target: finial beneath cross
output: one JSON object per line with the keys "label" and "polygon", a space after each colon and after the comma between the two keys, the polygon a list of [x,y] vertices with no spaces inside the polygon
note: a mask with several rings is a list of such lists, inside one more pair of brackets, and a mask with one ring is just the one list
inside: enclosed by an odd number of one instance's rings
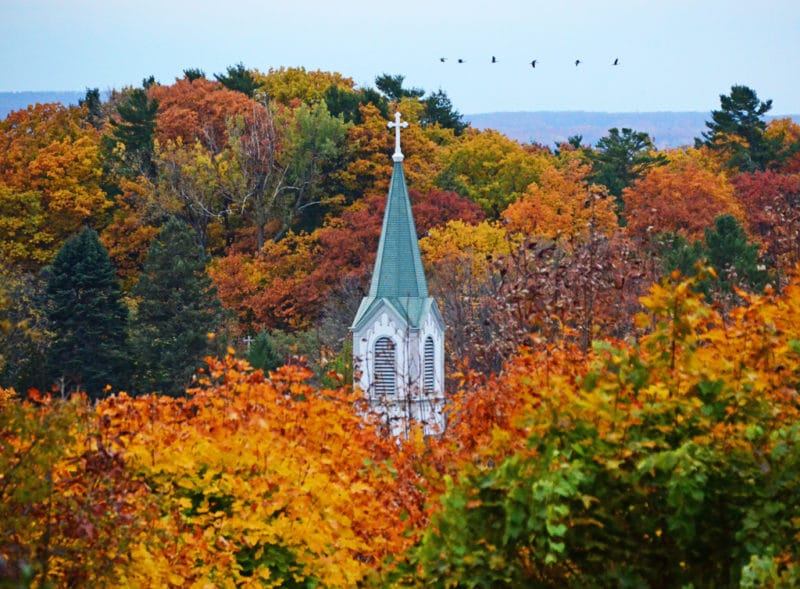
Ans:
{"label": "finial beneath cross", "polygon": [[408,122],[400,122],[401,115],[398,110],[395,114],[395,121],[387,123],[389,128],[395,128],[395,151],[393,155],[393,161],[398,162],[402,161],[404,157],[401,151],[400,142],[400,132],[401,128],[408,127]]}

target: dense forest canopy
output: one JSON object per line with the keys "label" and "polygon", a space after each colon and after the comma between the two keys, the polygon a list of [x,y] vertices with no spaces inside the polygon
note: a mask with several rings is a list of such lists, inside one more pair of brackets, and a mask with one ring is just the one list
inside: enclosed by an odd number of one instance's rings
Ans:
{"label": "dense forest canopy", "polygon": [[[726,90],[693,147],[658,150],[646,132],[615,127],[592,146],[576,135],[557,147],[519,141],[468,125],[443,91],[404,87],[404,76],[385,74],[363,88],[341,73],[288,68],[259,72],[238,64],[212,76],[191,68],[169,85],[150,79],[103,97],[91,88],[77,106],[38,104],[9,113],[0,124],[0,440],[0,578],[4,582],[64,586],[360,586],[789,586],[800,581],[800,428],[800,126],[790,119],[766,120],[771,104],[743,85]],[[404,167],[429,284],[448,326],[446,354],[449,401],[447,428],[436,438],[387,439],[353,390],[348,327],[368,286],[392,167],[393,135],[385,126],[396,109],[412,124],[403,133]]]}

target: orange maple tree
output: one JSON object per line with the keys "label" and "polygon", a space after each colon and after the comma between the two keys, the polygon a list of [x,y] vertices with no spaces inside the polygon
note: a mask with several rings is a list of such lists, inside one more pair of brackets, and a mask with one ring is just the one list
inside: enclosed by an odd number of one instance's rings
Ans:
{"label": "orange maple tree", "polygon": [[629,233],[640,239],[646,239],[649,234],[669,231],[682,234],[690,240],[701,238],[705,229],[711,226],[715,218],[724,214],[731,214],[741,221],[744,212],[733,196],[733,188],[725,176],[708,169],[691,154],[674,154],[669,164],[651,170],[623,192],[624,212]]}

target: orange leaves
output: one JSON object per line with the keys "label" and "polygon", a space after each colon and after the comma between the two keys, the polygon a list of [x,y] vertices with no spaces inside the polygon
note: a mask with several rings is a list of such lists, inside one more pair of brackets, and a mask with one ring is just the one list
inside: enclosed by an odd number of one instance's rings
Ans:
{"label": "orange leaves", "polygon": [[170,85],[154,85],[149,89],[148,96],[157,100],[159,107],[156,131],[158,139],[164,143],[169,140],[176,141],[180,139],[185,143],[190,145],[199,140],[212,154],[218,154],[228,144],[228,122],[253,110],[253,103],[245,94],[224,88],[219,83],[200,78],[190,81],[185,77]]}
{"label": "orange leaves", "polygon": [[787,274],[800,260],[800,206],[800,173],[782,174],[770,171],[736,175],[732,180],[736,198],[746,213],[746,225],[750,233],[760,240],[764,254]]}
{"label": "orange leaves", "polygon": [[625,203],[625,216],[630,234],[644,239],[652,232],[678,232],[690,239],[702,238],[704,229],[713,225],[713,220],[720,215],[731,214],[740,219],[743,215],[740,207],[733,197],[733,190],[724,175],[710,171],[701,165],[694,154],[686,154],[675,157],[669,164],[652,169],[644,176],[622,192]]}
{"label": "orange leaves", "polygon": [[[49,577],[56,585],[113,583],[131,586],[245,585],[255,581],[277,586],[294,581],[338,588],[368,584],[384,571],[386,557],[398,558],[423,533],[431,513],[440,508],[439,497],[475,474],[492,479],[507,459],[536,461],[546,452],[557,452],[545,473],[602,473],[602,480],[648,482],[634,486],[648,515],[647,534],[675,538],[651,486],[678,467],[721,469],[729,458],[744,468],[760,468],[749,456],[768,461],[784,430],[800,420],[797,385],[800,368],[800,278],[795,278],[782,294],[740,295],[746,303],[723,319],[691,290],[691,281],[659,284],[644,298],[639,340],[626,343],[596,342],[587,354],[566,343],[548,344],[534,334],[535,348],[522,348],[496,378],[466,374],[448,409],[447,428],[440,438],[425,438],[418,428],[405,441],[383,438],[358,397],[348,388],[330,390],[311,387],[307,368],[283,367],[266,377],[234,357],[210,361],[187,397],[130,397],[121,392],[91,408],[83,397],[61,402],[38,394],[25,403],[0,390],[0,514],[5,527],[16,535],[1,546],[5,558],[41,554],[46,530],[58,550],[48,556]],[[628,518],[628,511],[613,512],[631,498],[618,496],[608,486],[581,488],[568,529],[579,530],[587,521],[598,534],[610,517]],[[469,512],[492,507],[481,490],[465,490],[464,505]],[[51,504],[59,517],[49,517],[46,506]]]}
{"label": "orange leaves", "polygon": [[516,231],[530,237],[541,237],[573,244],[586,241],[592,231],[610,234],[618,227],[614,201],[600,186],[589,186],[586,179],[591,167],[572,159],[563,171],[551,166],[543,170],[539,182],[530,185],[520,199],[510,205],[503,214],[511,231]]}
{"label": "orange leaves", "polygon": [[30,566],[35,584],[62,586],[96,585],[98,580],[111,584],[117,581],[117,564],[125,560],[128,540],[146,526],[149,503],[145,486],[134,480],[126,470],[117,438],[93,412],[85,397],[75,397],[69,400],[55,400],[48,396],[32,393],[30,402],[9,398],[6,392],[0,405],[0,518],[3,522],[3,534],[0,538],[0,549],[4,562],[3,578],[19,580],[24,575],[23,567]]}

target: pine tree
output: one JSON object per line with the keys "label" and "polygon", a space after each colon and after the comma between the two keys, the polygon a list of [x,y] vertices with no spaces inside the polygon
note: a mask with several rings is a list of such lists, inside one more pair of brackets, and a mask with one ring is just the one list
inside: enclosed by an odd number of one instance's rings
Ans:
{"label": "pine tree", "polygon": [[444,128],[453,129],[455,135],[461,135],[468,126],[464,121],[462,116],[457,110],[453,108],[452,102],[443,90],[434,91],[422,101],[424,108],[423,115],[420,120],[420,124],[424,127],[433,124],[437,124]]}
{"label": "pine tree", "polygon": [[126,384],[126,355],[127,309],[122,302],[122,296],[108,252],[100,242],[97,233],[90,229],[84,229],[80,234],[67,240],[59,251],[49,271],[46,292],[48,316],[54,337],[47,354],[50,375],[59,382],[63,391],[83,390],[93,398],[101,397],[107,384],[116,389]]}
{"label": "pine tree", "polygon": [[732,215],[723,215],[715,218],[714,227],[706,229],[704,238],[709,263],[715,270],[719,279],[719,288],[724,292],[731,292],[734,286],[743,287],[756,292],[762,291],[768,280],[768,274],[764,266],[760,265],[757,244],[749,243],[745,233],[738,221]]}
{"label": "pine tree", "polygon": [[729,95],[720,95],[721,108],[711,112],[712,121],[705,123],[709,130],[702,134],[702,139],[696,139],[696,146],[704,145],[727,154],[726,166],[744,171],[764,170],[776,159],[779,140],[767,137],[765,115],[772,107],[772,100],[760,101],[755,91],[744,85],[733,85]]}
{"label": "pine tree", "polygon": [[245,67],[241,62],[233,66],[226,67],[226,74],[214,74],[215,79],[225,87],[231,90],[243,93],[253,99],[258,88],[258,84],[255,77]]}
{"label": "pine tree", "polygon": [[284,364],[283,359],[276,349],[275,343],[269,332],[265,330],[259,333],[252,343],[247,355],[247,360],[253,368],[262,369],[265,373],[274,370]]}
{"label": "pine tree", "polygon": [[696,289],[703,293],[708,300],[719,301],[726,299],[732,302],[738,302],[735,298],[731,298],[734,292],[734,287],[754,292],[762,291],[772,275],[760,259],[757,245],[748,241],[747,236],[736,218],[731,215],[721,215],[714,220],[714,226],[706,228],[703,241],[690,242],[680,235],[666,234],[660,237],[659,255],[665,272],[668,274],[675,270],[688,277],[695,276],[700,266],[710,266],[715,271],[716,277],[706,274],[697,282]]}
{"label": "pine tree", "polygon": [[589,152],[589,157],[593,167],[592,174],[592,181],[606,186],[611,194],[616,198],[620,211],[625,207],[621,197],[623,190],[653,167],[666,164],[666,157],[662,154],[656,154],[653,142],[648,133],[635,131],[629,128],[610,128],[608,135],[598,140],[595,151]]}
{"label": "pine tree", "polygon": [[[121,175],[134,177],[144,175],[151,179],[155,177],[154,150],[154,142],[158,101],[149,98],[145,88],[137,88],[130,91],[124,100],[117,105],[119,120],[110,119],[111,132],[104,137],[103,142],[107,157]],[[125,147],[122,151],[119,146]]]}
{"label": "pine tree", "polygon": [[205,272],[206,256],[202,248],[195,242],[190,228],[176,219],[171,219],[150,246],[139,281],[133,292],[139,304],[132,325],[131,338],[135,362],[134,388],[138,392],[158,392],[166,394],[179,394],[189,383],[192,376],[201,365],[202,359],[212,351],[212,341],[209,335],[218,327],[221,316],[221,307],[214,288]]}

